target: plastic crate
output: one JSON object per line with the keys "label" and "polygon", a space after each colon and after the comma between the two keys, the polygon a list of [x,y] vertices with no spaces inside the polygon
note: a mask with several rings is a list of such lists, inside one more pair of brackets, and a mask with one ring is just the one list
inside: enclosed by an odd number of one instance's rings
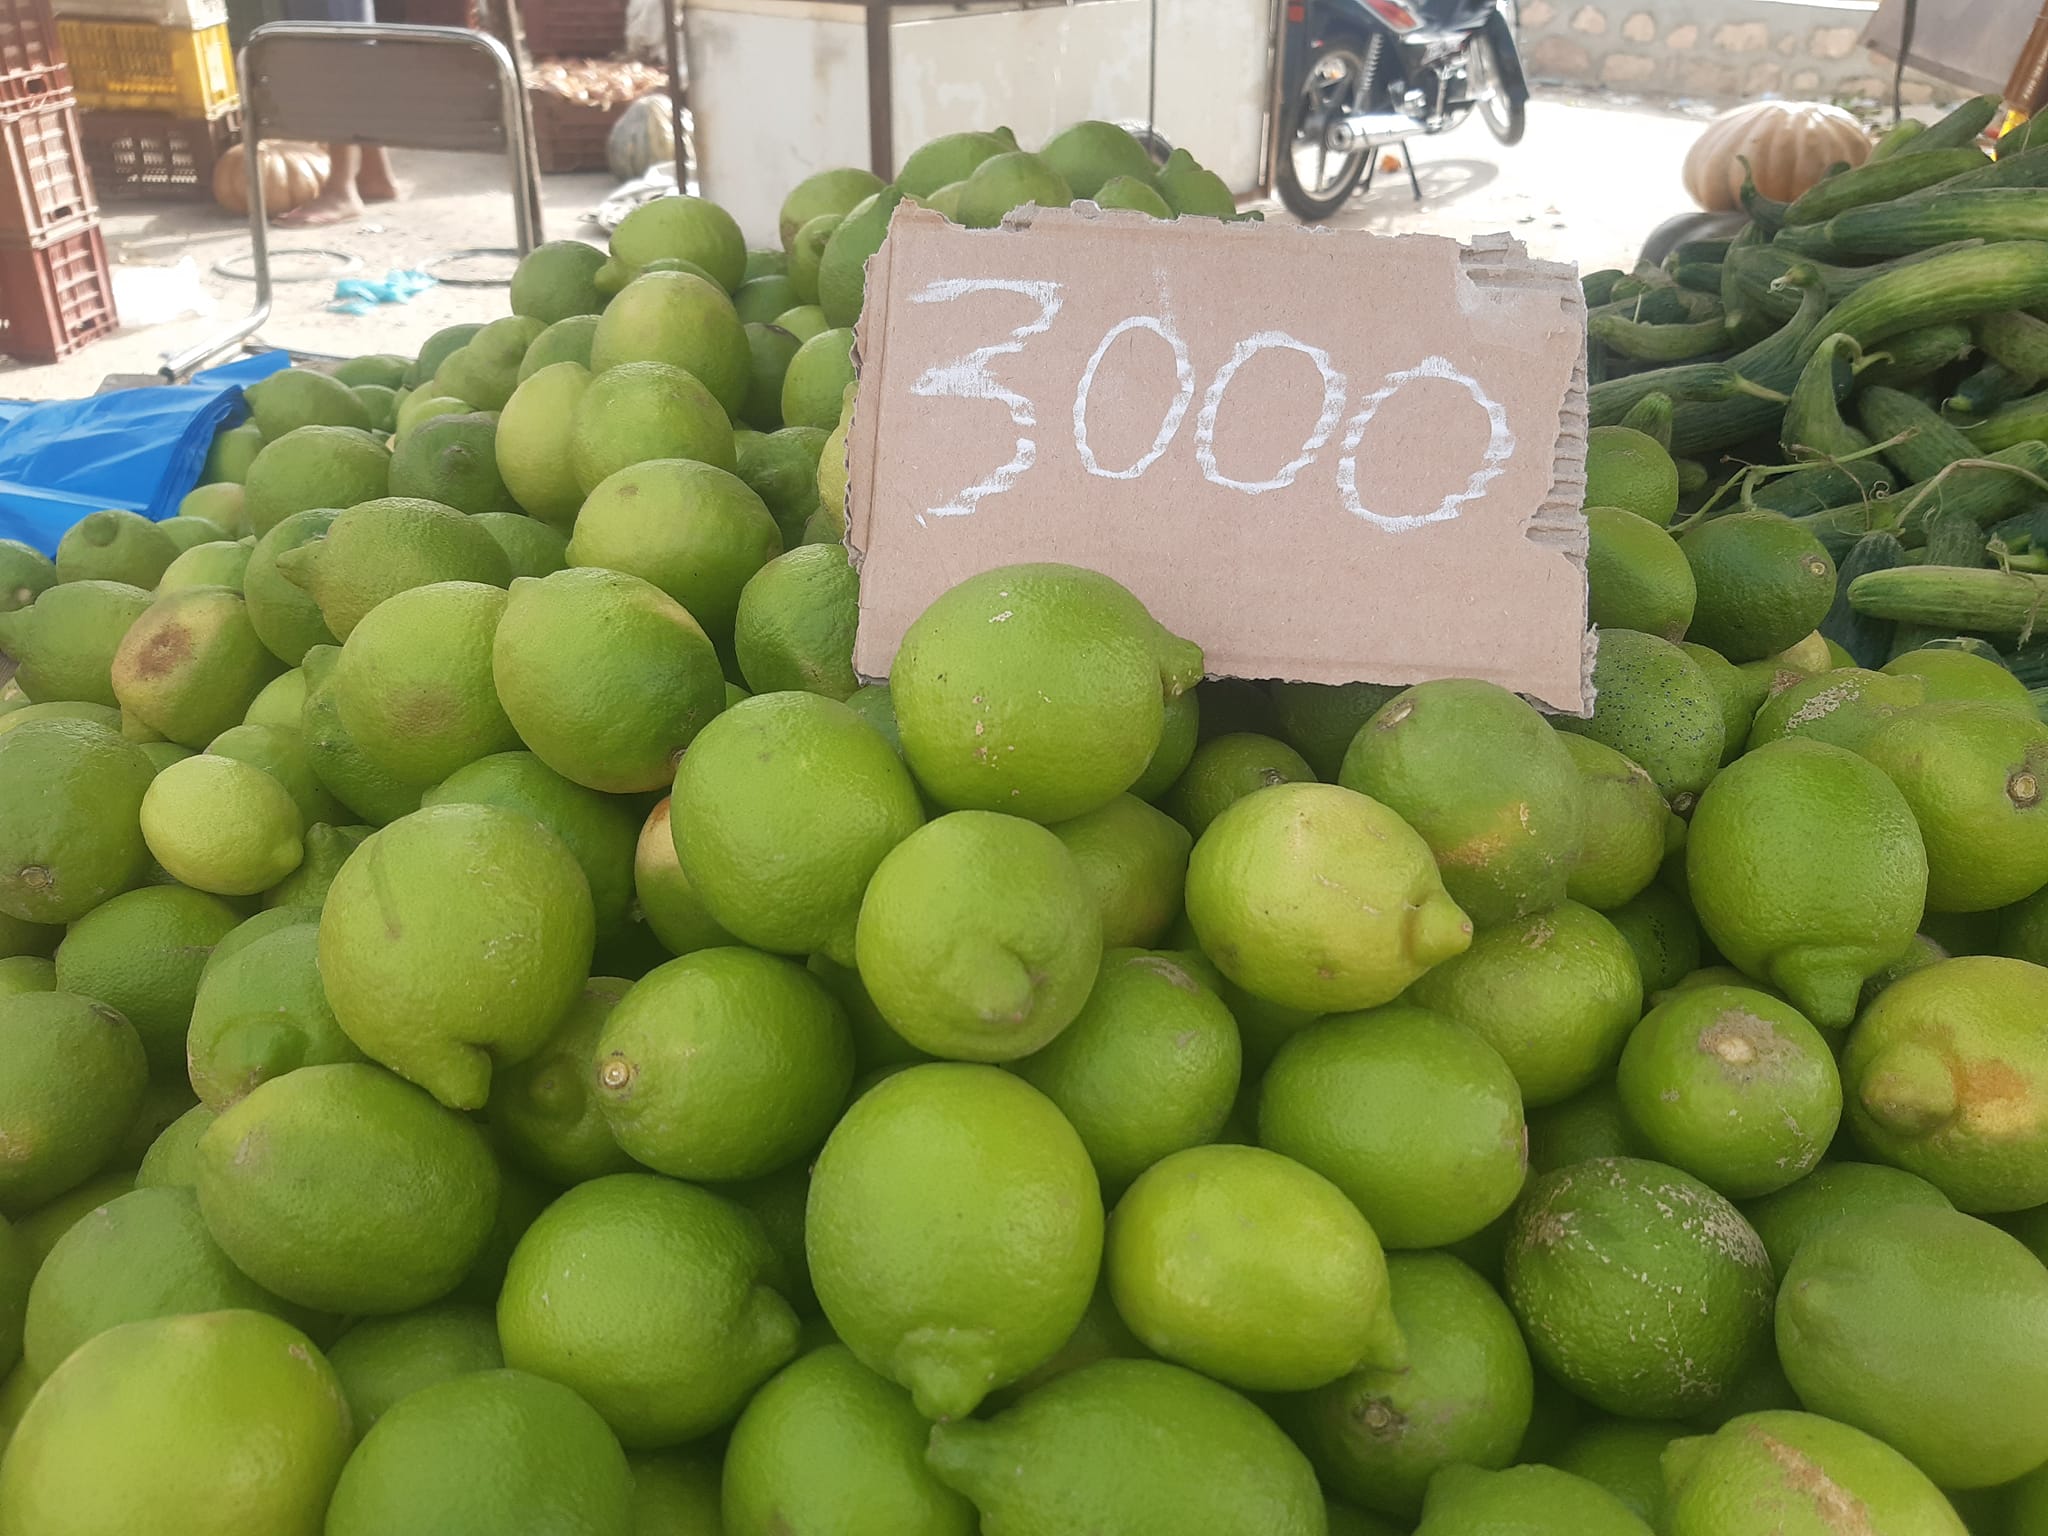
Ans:
{"label": "plastic crate", "polygon": [[611,129],[631,103],[593,105],[567,98],[552,91],[534,90],[528,91],[539,169],[546,174],[607,169],[607,140]]}
{"label": "plastic crate", "polygon": [[109,265],[97,219],[88,217],[57,229],[32,242],[0,242],[0,353],[29,362],[52,362],[118,328]]}
{"label": "plastic crate", "polygon": [[66,98],[52,105],[0,112],[0,207],[0,240],[34,239],[56,227],[97,211],[81,139],[77,109]]}
{"label": "plastic crate", "polygon": [[145,196],[212,200],[214,172],[222,156],[241,139],[241,112],[232,109],[210,121],[150,112],[102,112],[85,115],[83,133],[85,154],[94,186],[106,199]]}
{"label": "plastic crate", "polygon": [[185,30],[197,30],[225,24],[228,19],[227,0],[50,0],[57,16],[113,21],[128,21]]}
{"label": "plastic crate", "polygon": [[239,104],[238,82],[226,24],[191,30],[138,23],[65,17],[58,20],[58,32],[80,105],[89,109],[166,112],[189,118],[209,119]]}
{"label": "plastic crate", "polygon": [[603,58],[617,54],[624,48],[627,8],[626,0],[520,0],[520,16],[528,52],[535,57]]}
{"label": "plastic crate", "polygon": [[49,0],[0,0],[0,79],[35,78],[63,68],[64,60]]}

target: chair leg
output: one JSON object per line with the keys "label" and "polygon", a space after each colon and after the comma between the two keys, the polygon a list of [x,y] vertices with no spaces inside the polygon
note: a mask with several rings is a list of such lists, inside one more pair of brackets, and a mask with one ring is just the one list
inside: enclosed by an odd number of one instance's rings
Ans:
{"label": "chair leg", "polygon": [[1403,157],[1414,200],[1419,202],[1423,199],[1408,140],[1404,139],[1401,143]]}

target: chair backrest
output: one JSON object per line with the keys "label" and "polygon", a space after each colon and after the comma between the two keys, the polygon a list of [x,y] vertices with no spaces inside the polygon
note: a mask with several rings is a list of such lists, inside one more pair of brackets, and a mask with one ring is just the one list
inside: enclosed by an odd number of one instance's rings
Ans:
{"label": "chair backrest", "polygon": [[519,136],[520,93],[518,72],[505,46],[485,33],[456,28],[278,22],[252,32],[243,55],[243,93],[249,138],[373,143],[402,148],[503,153]]}

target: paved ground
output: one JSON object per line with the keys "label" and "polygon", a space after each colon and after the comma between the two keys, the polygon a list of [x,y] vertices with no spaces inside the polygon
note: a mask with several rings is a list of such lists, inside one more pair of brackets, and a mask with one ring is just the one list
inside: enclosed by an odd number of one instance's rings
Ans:
{"label": "paved ground", "polygon": [[[1424,198],[1416,203],[1403,174],[1384,175],[1337,220],[1345,226],[1465,235],[1504,229],[1519,235],[1535,254],[1593,266],[1628,265],[1645,236],[1663,219],[1690,206],[1679,183],[1679,166],[1700,119],[1682,114],[1551,95],[1532,104],[1524,142],[1504,151],[1475,119],[1449,136],[1413,141]],[[504,312],[504,289],[447,286],[360,317],[329,312],[336,274],[332,258],[284,254],[325,248],[357,261],[349,275],[376,278],[462,248],[505,246],[511,240],[511,205],[494,159],[409,153],[398,160],[415,193],[407,202],[377,208],[365,223],[316,232],[277,231],[272,242],[280,269],[313,273],[309,280],[280,284],[275,315],[263,334],[272,342],[350,355],[379,350],[410,352],[433,330],[456,321],[492,318]],[[0,364],[0,398],[63,398],[92,393],[107,374],[152,374],[163,357],[249,309],[252,287],[216,271],[216,263],[247,256],[247,228],[212,204],[189,203],[111,203],[105,217],[106,241],[126,286],[189,258],[216,312],[211,316],[127,329],[49,368]],[[586,217],[610,187],[604,176],[546,178],[547,235],[598,237]]]}

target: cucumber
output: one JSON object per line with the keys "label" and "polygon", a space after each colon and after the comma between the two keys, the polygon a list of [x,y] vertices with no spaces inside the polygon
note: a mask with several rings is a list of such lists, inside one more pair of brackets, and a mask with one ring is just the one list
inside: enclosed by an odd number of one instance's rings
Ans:
{"label": "cucumber", "polygon": [[2002,157],[1991,163],[1961,173],[1922,191],[1911,194],[1908,200],[1943,192],[1992,187],[2040,187],[2048,184],[2048,160],[2037,150]]}
{"label": "cucumber", "polygon": [[1995,361],[1991,360],[1957,383],[1943,405],[1943,413],[1960,421],[1977,420],[2025,394],[2032,381]]}
{"label": "cucumber", "polygon": [[2022,646],[2001,658],[2008,669],[2032,690],[2048,687],[2048,640],[2038,640]]}
{"label": "cucumber", "polygon": [[1783,328],[1728,360],[1745,386],[1722,401],[1690,401],[1675,393],[1672,452],[1687,457],[1725,448],[1774,430],[1782,419],[1786,395],[1796,386],[1813,338],[1812,334],[1826,308],[1826,291],[1811,267],[1797,267],[1781,281],[1803,291],[1801,309]]}
{"label": "cucumber", "polygon": [[1737,157],[1745,173],[1738,195],[1739,204],[1754,224],[1767,233],[1773,234],[1783,227],[1789,204],[1765,196],[1757,188],[1750,163],[1746,157]]}
{"label": "cucumber", "polygon": [[1871,355],[1871,362],[1862,377],[1863,384],[1900,388],[1920,384],[1968,357],[1974,348],[1969,325],[1953,321],[1907,331],[1887,339],[1881,349]]}
{"label": "cucumber", "polygon": [[1881,386],[1862,387],[1856,397],[1859,421],[1865,434],[1876,443],[1901,438],[1883,450],[1883,456],[1909,483],[1928,480],[1958,460],[1974,457],[1981,451],[1979,445],[1935,411],[1907,393]]}
{"label": "cucumber", "polygon": [[1928,125],[1918,119],[1902,118],[1885,133],[1874,147],[1870,157],[1871,161],[1881,161],[1901,152],[1915,139],[1927,130]]}
{"label": "cucumber", "polygon": [[1858,577],[1848,585],[1848,602],[1857,612],[1878,618],[1969,632],[2028,639],[2048,615],[2048,576],[1980,569],[1928,566],[1872,571]]}
{"label": "cucumber", "polygon": [[2007,403],[1980,422],[1963,430],[1978,451],[1995,451],[2024,443],[2048,440],[2048,390]]}
{"label": "cucumber", "polygon": [[1977,317],[1972,324],[1972,333],[1978,347],[1991,359],[2016,373],[2038,380],[2048,377],[2048,322],[2022,310],[1990,312]]}
{"label": "cucumber", "polygon": [[2048,480],[2048,443],[2027,443],[1950,466],[1887,497],[1816,513],[1799,521],[1824,542],[1852,538],[1879,528],[1892,527],[1907,548],[1926,544],[1928,518],[1938,512],[1956,512],[1983,529],[2021,512],[2044,495],[2039,481]]}
{"label": "cucumber", "polygon": [[1898,153],[1918,154],[1940,149],[1972,144],[1986,131],[1999,109],[2002,98],[1987,93],[1962,102],[1921,134],[1913,137]]}
{"label": "cucumber", "polygon": [[1773,242],[1797,256],[1827,259],[1896,256],[1943,243],[1975,238],[2003,242],[2048,240],[2048,200],[2037,189],[1996,187],[1949,191],[1937,189],[1922,198],[1851,209],[1822,223],[1785,228]]}
{"label": "cucumber", "polygon": [[1670,396],[1660,392],[1652,392],[1641,399],[1622,417],[1620,425],[1642,432],[1649,436],[1668,452],[1670,444],[1673,402]]}
{"label": "cucumber", "polygon": [[1841,646],[1859,666],[1876,670],[1890,657],[1895,625],[1891,622],[1859,613],[1847,602],[1847,587],[1858,577],[1871,572],[1897,568],[1904,563],[1904,549],[1897,537],[1887,530],[1863,535],[1837,562],[1838,584],[1833,604],[1818,628],[1823,637]]}
{"label": "cucumber", "polygon": [[1925,522],[1927,561],[1930,565],[1949,567],[1982,568],[1990,564],[1988,552],[1989,534],[1966,510],[1951,506],[1943,506],[1928,516]]}
{"label": "cucumber", "polygon": [[[1724,269],[1723,303],[1732,315],[1740,308],[1760,308],[1779,319],[1788,318],[1796,308],[1795,296],[1771,293],[1767,285],[1790,270],[1801,259],[1775,245],[1759,244],[1739,248],[1726,265],[1735,269],[1731,280]],[[1826,284],[1831,302],[1843,301],[1867,284],[1896,270],[1958,251],[1983,246],[1982,240],[1965,240],[1913,252],[1874,265],[1848,266],[1816,261],[1812,263]],[[1731,304],[1727,290],[1735,289],[1735,301]]]}
{"label": "cucumber", "polygon": [[1721,288],[1723,262],[1686,261],[1675,264],[1671,269],[1679,287],[1689,291],[1718,296]]}
{"label": "cucumber", "polygon": [[[2048,301],[2048,241],[2017,240],[1956,252],[1893,271],[1869,283],[1834,307],[1810,338],[1810,346],[1817,346],[1819,338],[1837,332],[1847,333],[1866,349],[1900,332],[1946,321],[1960,321],[2003,309],[2022,308]],[[2030,197],[2048,215],[2048,196]]]}
{"label": "cucumber", "polygon": [[1780,430],[1781,445],[1792,455],[1827,459],[1860,452],[1871,446],[1863,433],[1843,420],[1837,406],[1853,382],[1860,353],[1852,337],[1839,333],[1825,337],[1808,360],[1789,398]]}
{"label": "cucumber", "polygon": [[1725,348],[1728,328],[1720,318],[1654,325],[1607,313],[1590,317],[1587,326],[1589,339],[1621,356],[1635,360],[1674,363],[1706,357]]}
{"label": "cucumber", "polygon": [[1675,247],[1666,262],[1676,274],[1678,268],[1690,263],[1697,263],[1719,265],[1725,258],[1733,239],[1702,239],[1682,242]]}
{"label": "cucumber", "polygon": [[1989,167],[1986,157],[1974,147],[1960,147],[1902,156],[1868,164],[1817,184],[1786,208],[1783,221],[1787,227],[1818,224],[1855,208],[1887,203],[1965,173]]}
{"label": "cucumber", "polygon": [[1773,477],[1753,489],[1749,498],[1755,507],[1794,517],[1803,517],[1856,504],[1881,495],[1891,483],[1891,472],[1880,458],[1873,457],[1837,464],[1822,464]]}
{"label": "cucumber", "polygon": [[1619,268],[1610,268],[1583,274],[1581,280],[1582,291],[1588,308],[1593,309],[1612,301],[1616,285],[1628,275]]}

